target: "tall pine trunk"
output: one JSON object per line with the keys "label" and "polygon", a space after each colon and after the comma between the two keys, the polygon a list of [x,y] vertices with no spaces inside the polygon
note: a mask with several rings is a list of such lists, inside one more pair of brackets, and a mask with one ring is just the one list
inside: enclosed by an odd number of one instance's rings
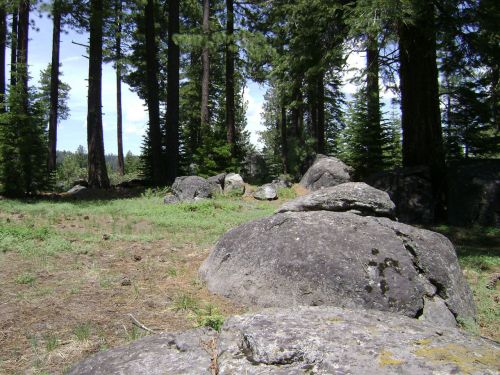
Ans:
{"label": "tall pine trunk", "polygon": [[116,0],[115,5],[116,35],[115,35],[116,79],[116,90],[117,112],[117,141],[118,163],[118,173],[123,176],[125,172],[123,148],[122,123],[122,92],[121,88],[122,78],[122,61],[121,63],[122,55],[121,49],[122,15],[122,0]]}
{"label": "tall pine trunk", "polygon": [[317,79],[317,105],[316,109],[317,113],[317,154],[325,154],[325,97],[324,78],[324,74],[325,73],[321,72]]}
{"label": "tall pine trunk", "polygon": [[10,72],[10,86],[13,87],[16,85],[16,73],[17,51],[18,17],[18,8],[15,8],[12,13],[11,36],[11,50],[10,63],[11,67]]}
{"label": "tall pine trunk", "polygon": [[88,182],[90,187],[97,188],[107,188],[110,186],[106,168],[104,148],[102,116],[102,58],[103,36],[103,0],[91,0],[90,33],[89,60],[88,101],[87,130],[88,154]]}
{"label": "tall pine trunk", "polygon": [[226,0],[227,15],[226,34],[227,39],[226,46],[226,91],[226,117],[227,141],[231,149],[231,153],[234,155],[236,139],[235,120],[235,99],[234,76],[235,65],[234,40],[233,42],[234,34],[234,7],[233,0]]}
{"label": "tall pine trunk", "polygon": [[302,108],[302,100],[303,100],[302,96],[301,87],[302,79],[295,79],[292,91],[292,100],[295,102],[291,110],[291,117],[292,133],[294,137],[298,140],[302,140],[302,133],[303,129],[301,128]]}
{"label": "tall pine trunk", "polygon": [[288,159],[288,150],[287,127],[287,122],[286,109],[283,104],[281,107],[281,124],[280,128],[281,146],[281,153],[282,165],[283,173],[286,174],[289,172]]}
{"label": "tall pine trunk", "polygon": [[6,45],[7,29],[6,10],[5,5],[1,5],[0,8],[0,113],[5,112],[5,108],[6,78]]}
{"label": "tall pine trunk", "polygon": [[28,115],[28,43],[29,39],[28,35],[29,31],[29,19],[30,5],[29,0],[21,0],[19,3],[19,16],[18,25],[17,46],[16,69],[17,80],[18,78],[20,80],[22,96],[22,106],[24,114]]}
{"label": "tall pine trunk", "polygon": [[445,166],[438,92],[438,72],[436,60],[436,36],[435,13],[433,2],[429,0],[411,0],[415,12],[413,22],[399,24],[400,78],[403,142],[403,165],[407,167],[420,165],[427,166],[430,170],[438,215],[442,213],[446,183],[445,178]]}
{"label": "tall pine trunk", "polygon": [[166,130],[167,166],[167,182],[172,183],[178,175],[179,155],[179,82],[180,52],[179,47],[175,43],[173,39],[174,35],[179,33],[179,0],[169,0],[168,27],[168,51],[167,74],[167,126]]}
{"label": "tall pine trunk", "polygon": [[367,53],[366,57],[367,71],[366,84],[367,102],[367,118],[369,138],[368,151],[370,158],[370,165],[366,166],[370,173],[379,170],[383,167],[382,137],[380,103],[379,84],[379,61],[378,42],[375,36],[369,34],[367,41]]}
{"label": "tall pine trunk", "polygon": [[159,85],[158,78],[159,72],[157,51],[158,51],[156,40],[155,25],[154,0],[148,0],[145,9],[145,15],[146,31],[145,35],[146,51],[146,67],[147,101],[149,121],[150,161],[152,183],[155,185],[162,185],[166,182],[165,169],[163,164],[162,149],[162,137],[160,123]]}
{"label": "tall pine trunk", "polygon": [[61,16],[60,1],[56,0],[53,4],[52,14],[53,18],[52,54],[51,65],[50,99],[49,127],[48,134],[48,149],[49,153],[48,160],[48,168],[49,172],[55,171],[56,167],[57,132],[59,95],[59,86],[60,44],[61,22]]}
{"label": "tall pine trunk", "polygon": [[203,25],[202,27],[205,40],[204,41],[204,46],[202,52],[202,75],[201,108],[201,131],[202,137],[206,133],[205,129],[209,126],[209,110],[208,106],[209,102],[209,81],[210,67],[209,54],[208,41],[210,33],[209,17],[210,7],[210,0],[203,0]]}

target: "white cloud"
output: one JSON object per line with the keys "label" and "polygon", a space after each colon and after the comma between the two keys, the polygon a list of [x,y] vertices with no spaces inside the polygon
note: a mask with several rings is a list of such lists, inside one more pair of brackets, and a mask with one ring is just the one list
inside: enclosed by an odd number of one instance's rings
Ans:
{"label": "white cloud", "polygon": [[124,127],[124,132],[125,134],[136,135],[142,137],[145,133],[146,128],[145,124],[129,123],[127,123]]}
{"label": "white cloud", "polygon": [[72,56],[62,59],[61,62],[63,64],[68,64],[76,61],[80,61],[85,58],[81,55],[77,56]]}

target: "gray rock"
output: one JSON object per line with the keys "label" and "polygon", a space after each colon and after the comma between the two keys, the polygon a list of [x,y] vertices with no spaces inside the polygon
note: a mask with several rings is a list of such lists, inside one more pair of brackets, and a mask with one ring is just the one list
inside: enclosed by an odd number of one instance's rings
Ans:
{"label": "gray rock", "polygon": [[84,179],[80,179],[72,182],[71,186],[74,187],[78,185],[88,188],[89,187],[88,182]]}
{"label": "gray rock", "polygon": [[172,195],[167,195],[164,199],[164,204],[172,204],[186,201],[189,202],[212,197],[213,187],[205,178],[197,176],[183,176],[176,178],[172,186]]}
{"label": "gray rock", "polygon": [[80,185],[76,185],[71,188],[71,189],[67,191],[67,195],[73,195],[71,196],[80,195],[86,192],[88,189],[87,187]]}
{"label": "gray rock", "polygon": [[253,193],[253,197],[258,200],[273,200],[278,198],[277,187],[275,184],[271,183],[270,184],[266,184],[261,186]]}
{"label": "gray rock", "polygon": [[172,204],[179,203],[180,201],[180,199],[175,195],[169,194],[164,197],[164,204]]}
{"label": "gray rock", "polygon": [[409,223],[430,224],[434,222],[434,201],[429,170],[425,167],[411,167],[407,168],[401,168],[386,172],[382,172],[369,177],[366,182],[370,185],[376,188],[387,192],[396,206],[396,215],[401,222]]}
{"label": "gray rock", "polygon": [[245,192],[245,187],[244,182],[242,178],[239,174],[231,173],[230,173],[225,176],[224,185],[224,194],[229,195],[243,195]]}
{"label": "gray rock", "polygon": [[500,160],[495,160],[468,160],[458,161],[451,163],[448,169],[448,220],[450,224],[464,226],[468,226],[476,224],[487,226],[500,227]]}
{"label": "gray rock", "polygon": [[424,297],[440,296],[454,315],[463,318],[474,318],[475,310],[471,293],[460,270],[454,248],[450,241],[440,234],[398,223],[385,218],[365,217],[347,212],[314,211],[310,212],[286,212],[244,224],[224,234],[200,269],[200,276],[205,280],[210,291],[252,305],[283,307],[297,305],[330,305],[346,307],[362,307],[401,313],[410,317],[419,317],[424,306]]}
{"label": "gray rock", "polygon": [[68,375],[139,375],[190,374],[210,374],[211,358],[205,345],[209,346],[216,336],[216,331],[205,329],[197,329],[178,334],[162,334],[150,336],[134,342],[130,345],[98,353],[79,363],[70,370]]}
{"label": "gray rock", "polygon": [[335,186],[321,189],[287,202],[278,209],[277,212],[296,211],[317,211],[322,210],[342,212],[349,211],[354,211],[366,216],[383,216],[393,218],[395,207],[389,196],[386,192],[376,189],[362,182],[350,182]]}
{"label": "gray rock", "polygon": [[271,182],[279,188],[289,188],[293,185],[291,179],[289,178],[279,178]]}
{"label": "gray rock", "polygon": [[424,306],[422,314],[419,318],[419,320],[423,320],[442,327],[455,327],[457,323],[455,318],[446,305],[443,299],[438,296],[434,296],[433,298],[424,297]]}
{"label": "gray rock", "polygon": [[319,154],[316,158],[313,164],[307,171],[301,179],[300,184],[306,188],[313,191],[321,188],[334,186],[351,181],[351,168],[338,159]]}
{"label": "gray rock", "polygon": [[352,374],[356,375],[375,374],[407,374],[411,375],[464,373],[473,374],[497,374],[500,367],[500,346],[492,341],[469,335],[459,330],[436,326],[425,322],[394,314],[368,310],[350,310],[325,306],[319,307],[301,307],[290,309],[269,309],[261,312],[232,317],[223,326],[219,336],[212,331],[197,329],[178,334],[164,334],[141,339],[125,347],[114,349],[94,355],[70,369],[69,375],[112,374],[130,375],[163,374],[215,374],[223,375],[246,374]]}
{"label": "gray rock", "polygon": [[207,178],[207,180],[212,187],[212,193],[215,194],[222,194],[224,189],[224,182],[226,175],[226,173],[222,173],[217,175]]}
{"label": "gray rock", "polygon": [[446,329],[394,314],[360,310],[353,311],[332,307],[301,307],[283,310],[272,309],[256,314],[250,314],[232,318],[224,324],[219,340],[219,374],[401,374],[450,374],[454,373],[495,374],[500,367],[500,347],[496,343],[468,335],[456,329]]}

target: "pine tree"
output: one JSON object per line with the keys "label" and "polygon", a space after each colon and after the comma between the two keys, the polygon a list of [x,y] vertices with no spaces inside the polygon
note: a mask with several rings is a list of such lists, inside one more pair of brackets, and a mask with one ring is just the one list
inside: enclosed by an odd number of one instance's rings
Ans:
{"label": "pine tree", "polygon": [[103,126],[102,121],[102,75],[103,27],[104,15],[103,0],[91,0],[90,4],[91,8],[90,29],[89,64],[88,106],[87,123],[88,161],[88,182],[90,187],[99,188],[107,188],[110,186],[104,154]]}

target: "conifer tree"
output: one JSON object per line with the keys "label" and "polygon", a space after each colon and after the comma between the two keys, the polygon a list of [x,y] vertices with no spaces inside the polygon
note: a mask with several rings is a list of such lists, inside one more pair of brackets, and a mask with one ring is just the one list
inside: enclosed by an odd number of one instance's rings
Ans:
{"label": "conifer tree", "polygon": [[104,15],[103,0],[90,0],[90,7],[91,13],[90,24],[89,69],[88,102],[87,127],[88,157],[88,182],[90,187],[99,188],[108,188],[110,185],[106,166],[104,150],[102,115],[102,92],[103,28]]}

